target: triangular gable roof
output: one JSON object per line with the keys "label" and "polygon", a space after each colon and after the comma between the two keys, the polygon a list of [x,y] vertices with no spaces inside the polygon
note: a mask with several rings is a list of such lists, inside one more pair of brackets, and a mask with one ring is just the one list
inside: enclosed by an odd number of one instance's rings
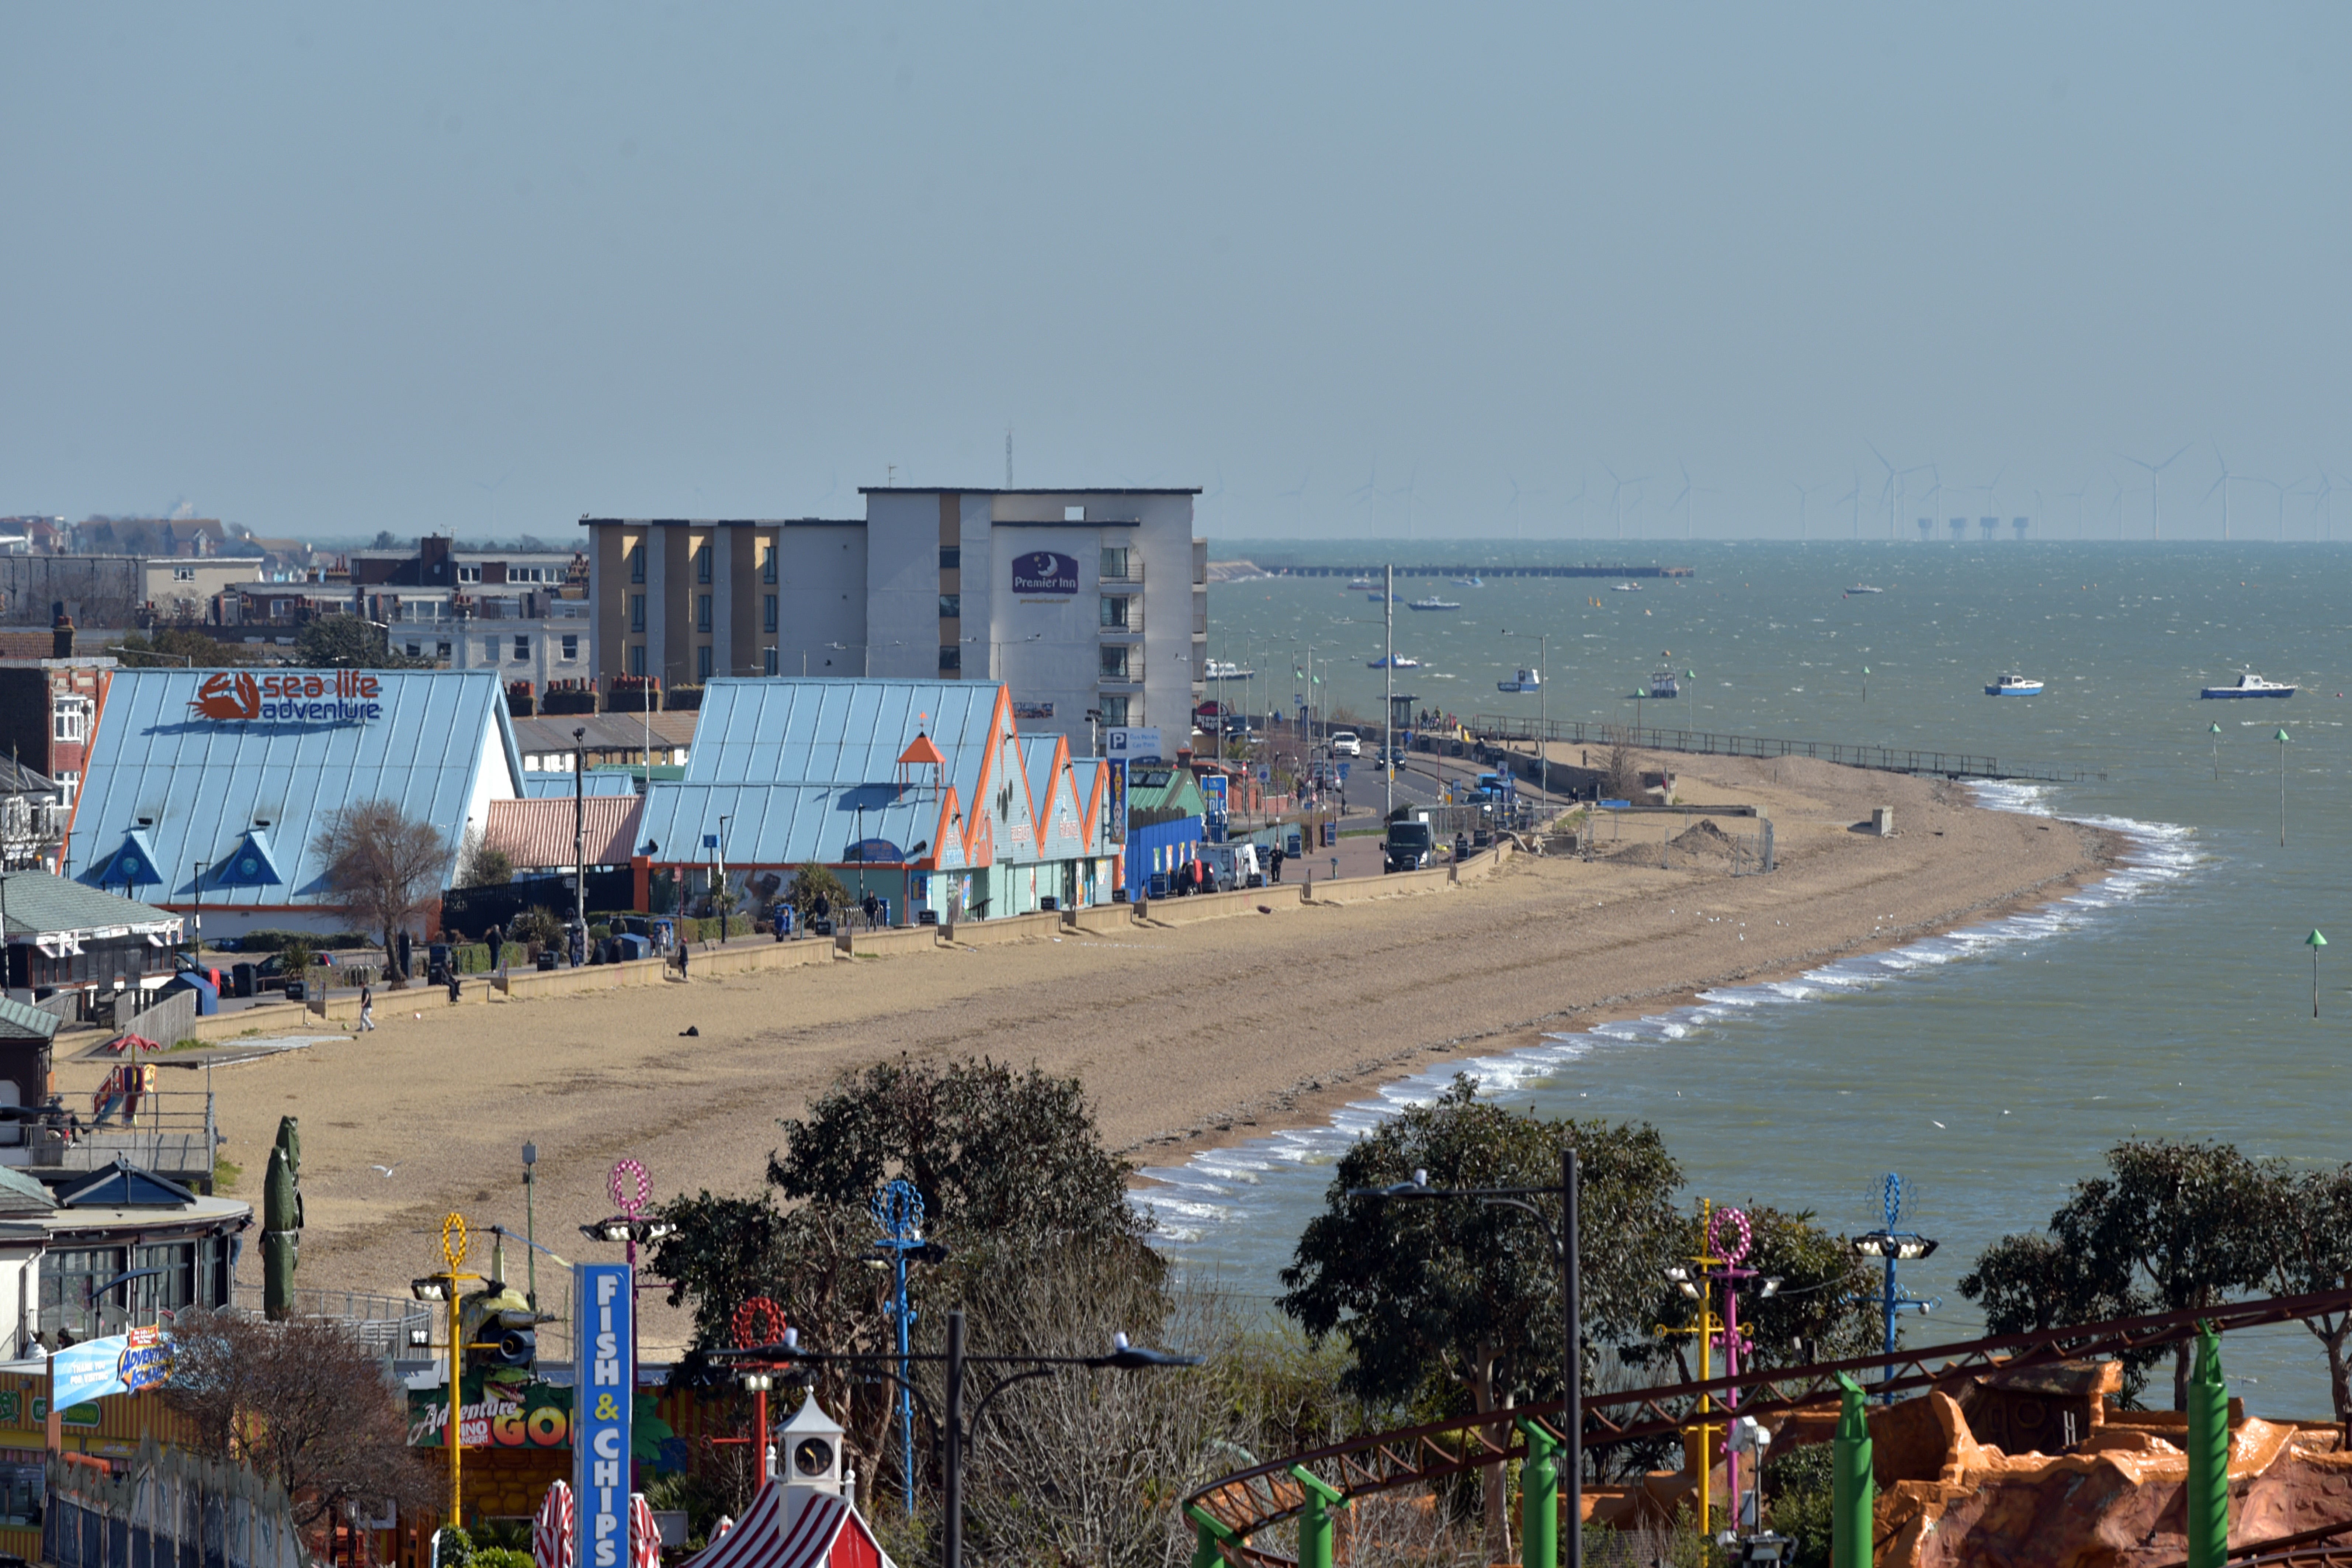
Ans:
{"label": "triangular gable roof", "polygon": [[227,855],[211,868],[205,879],[207,889],[282,887],[285,879],[270,843],[268,829],[256,826],[244,833]]}
{"label": "triangular gable roof", "polygon": [[68,1208],[181,1206],[194,1204],[196,1196],[191,1190],[131,1163],[119,1154],[113,1164],[60,1198],[58,1207]]}
{"label": "triangular gable roof", "polygon": [[26,1039],[52,1040],[63,1021],[60,1014],[0,994],[0,1039]]}
{"label": "triangular gable roof", "polygon": [[14,1168],[0,1165],[0,1215],[43,1213],[53,1212],[58,1205],[53,1194],[38,1181]]}
{"label": "triangular gable roof", "polygon": [[1088,852],[1071,773],[1067,737],[1056,735],[1025,738],[1021,742],[1025,773],[1035,810],[1034,840],[1039,857],[1048,861],[1076,858]]}
{"label": "triangular gable roof", "polygon": [[162,881],[151,837],[146,827],[135,827],[126,831],[112,849],[86,871],[83,879],[99,888],[157,885]]}
{"label": "triangular gable roof", "polygon": [[859,1513],[841,1497],[811,1489],[789,1488],[773,1477],[765,1481],[742,1518],[724,1536],[688,1561],[683,1568],[896,1568]]}
{"label": "triangular gable roof", "polygon": [[39,870],[27,869],[0,874],[0,903],[5,903],[5,930],[11,936],[30,937],[47,952],[100,933],[110,936],[134,934],[177,941],[182,930],[183,917],[116,894]]}
{"label": "triangular gable roof", "polygon": [[1108,764],[1099,758],[1073,759],[1070,767],[1074,798],[1077,801],[1082,834],[1090,853],[1098,853],[1102,846],[1116,848],[1104,826],[1104,815],[1107,809],[1106,792],[1109,772]]}
{"label": "triangular gable roof", "polygon": [[908,765],[929,764],[944,766],[947,760],[925,732],[919,731],[916,737],[899,755],[897,760],[900,764]]}

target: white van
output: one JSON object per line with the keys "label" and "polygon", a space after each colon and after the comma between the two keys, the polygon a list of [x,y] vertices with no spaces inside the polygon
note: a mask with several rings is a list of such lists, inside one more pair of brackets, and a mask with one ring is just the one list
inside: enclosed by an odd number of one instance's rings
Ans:
{"label": "white van", "polygon": [[1220,891],[1264,885],[1263,876],[1264,868],[1256,845],[1244,842],[1203,845],[1201,849],[1201,859],[1213,869]]}

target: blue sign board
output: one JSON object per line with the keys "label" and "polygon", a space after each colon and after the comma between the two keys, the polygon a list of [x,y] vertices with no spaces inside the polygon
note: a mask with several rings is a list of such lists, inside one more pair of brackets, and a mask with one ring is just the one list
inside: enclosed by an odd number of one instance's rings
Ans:
{"label": "blue sign board", "polygon": [[577,1535],[573,1561],[581,1568],[622,1568],[628,1555],[630,1482],[634,1404],[634,1271],[625,1264],[575,1265],[574,1334],[577,1377],[573,1415],[573,1491]]}
{"label": "blue sign board", "polygon": [[1343,759],[1337,763],[1337,776],[1341,783],[1346,782],[1349,775],[1351,763]]}
{"label": "blue sign board", "polygon": [[1602,799],[1596,803],[1600,809],[1621,810],[1630,809],[1632,802],[1625,799]]}
{"label": "blue sign board", "polygon": [[150,1327],[131,1330],[128,1334],[101,1337],[58,1350],[51,1359],[52,1396],[59,1410],[106,1396],[133,1392],[163,1383],[169,1373],[169,1347],[158,1329]]}

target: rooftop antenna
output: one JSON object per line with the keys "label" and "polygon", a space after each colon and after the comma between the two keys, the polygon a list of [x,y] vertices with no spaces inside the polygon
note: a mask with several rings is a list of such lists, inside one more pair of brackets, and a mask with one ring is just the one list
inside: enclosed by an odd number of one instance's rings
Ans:
{"label": "rooftop antenna", "polygon": [[2151,480],[2151,539],[2160,538],[2160,474],[2189,448],[2189,444],[2185,444],[2161,463],[2151,464],[2126,454],[2117,454],[2149,472]]}

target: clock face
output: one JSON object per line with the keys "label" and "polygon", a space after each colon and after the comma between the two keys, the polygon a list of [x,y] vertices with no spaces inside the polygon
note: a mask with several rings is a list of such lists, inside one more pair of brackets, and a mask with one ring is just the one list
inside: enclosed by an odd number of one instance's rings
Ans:
{"label": "clock face", "polygon": [[831,1469],[834,1460],[834,1450],[831,1445],[823,1439],[812,1437],[802,1440],[793,1450],[793,1465],[796,1472],[804,1477],[822,1477]]}

